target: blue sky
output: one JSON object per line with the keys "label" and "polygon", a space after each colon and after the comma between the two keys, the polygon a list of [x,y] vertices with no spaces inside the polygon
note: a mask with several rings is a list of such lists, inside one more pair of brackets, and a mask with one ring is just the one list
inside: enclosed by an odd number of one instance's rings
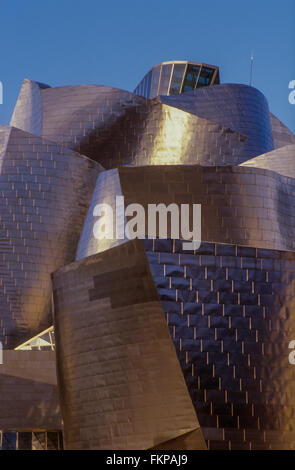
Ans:
{"label": "blue sky", "polygon": [[4,87],[4,102],[0,107],[0,124],[8,124],[23,78],[28,78],[55,86],[86,83],[103,84],[132,91],[145,73],[155,64],[165,60],[194,60],[220,66],[222,83],[249,83],[251,49],[254,50],[254,85],[268,97],[271,111],[295,132],[295,106],[288,103],[288,83],[295,78],[295,30],[294,26],[295,0],[212,0],[208,1],[140,0],[111,1],[91,0],[52,0],[48,2],[33,0],[1,0],[0,16],[1,65],[0,78]]}

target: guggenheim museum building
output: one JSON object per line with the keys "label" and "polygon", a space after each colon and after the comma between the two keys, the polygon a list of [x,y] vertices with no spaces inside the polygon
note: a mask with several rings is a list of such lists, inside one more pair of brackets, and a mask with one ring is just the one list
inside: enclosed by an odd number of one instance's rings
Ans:
{"label": "guggenheim museum building", "polygon": [[[267,98],[257,89],[247,85],[221,83],[219,67],[196,62],[172,61],[154,66],[132,92],[99,85],[60,86],[54,87],[27,79],[23,81],[9,126],[0,126],[0,340],[3,348],[0,369],[0,449],[149,449],[256,450],[295,449],[295,366],[290,359],[295,347],[295,136],[269,109]],[[184,250],[182,237],[167,236],[97,239],[94,229],[98,219],[95,209],[99,204],[107,204],[117,211],[117,196],[124,197],[124,205],[139,204],[145,209],[151,204],[201,205],[201,245],[196,249]]]}

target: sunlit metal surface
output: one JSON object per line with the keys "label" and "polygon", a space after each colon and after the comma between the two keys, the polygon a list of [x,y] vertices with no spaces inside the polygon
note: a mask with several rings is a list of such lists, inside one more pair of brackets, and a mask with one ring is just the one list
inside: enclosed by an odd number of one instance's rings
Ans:
{"label": "sunlit metal surface", "polygon": [[243,156],[248,155],[249,158],[268,152],[274,149],[273,138],[268,103],[264,95],[257,89],[245,85],[233,84],[224,84],[216,86],[198,89],[180,95],[160,96],[161,102],[214,122],[218,123],[246,136],[247,140],[243,152]]}
{"label": "sunlit metal surface", "polygon": [[294,178],[295,178],[295,144],[291,145],[286,145],[266,154],[261,155],[243,163],[239,166],[247,167],[267,169],[272,170],[282,175],[288,176]]}

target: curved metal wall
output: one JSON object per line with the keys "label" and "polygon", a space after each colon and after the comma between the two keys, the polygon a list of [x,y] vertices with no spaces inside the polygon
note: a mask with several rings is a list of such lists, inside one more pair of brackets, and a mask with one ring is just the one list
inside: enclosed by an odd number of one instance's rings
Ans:
{"label": "curved metal wall", "polygon": [[[159,101],[150,101],[121,90],[100,86],[78,86],[47,89],[42,92],[43,104],[43,135],[47,138],[57,141],[99,162],[108,170],[124,164],[142,165],[199,163],[208,164],[237,164],[244,160],[240,158],[247,137],[224,126],[213,123],[169,106],[162,105]],[[59,119],[55,118],[58,111]]]}
{"label": "curved metal wall", "polygon": [[[243,166],[233,167],[214,167],[186,166],[123,167],[119,168],[120,192],[124,197],[125,206],[134,203],[142,204],[145,210],[146,220],[145,227],[148,228],[147,209],[148,204],[170,203],[183,204],[202,204],[202,240],[213,241],[223,243],[234,243],[262,248],[289,250],[295,250],[295,238],[294,234],[295,220],[295,179],[280,175],[273,171]],[[93,254],[106,249],[106,245],[94,237],[93,228],[98,218],[93,216],[93,209],[88,213],[79,246],[79,258]],[[95,197],[90,207],[104,201]],[[114,198],[112,193],[113,200],[109,202],[115,213]],[[99,194],[98,187],[94,194]],[[170,231],[168,222],[168,237]]]}
{"label": "curved metal wall", "polygon": [[42,136],[57,142],[99,162],[107,169],[115,168],[123,164],[142,165],[173,164],[192,164],[196,163],[210,165],[238,164],[251,157],[245,154],[244,149],[247,144],[247,137],[226,125],[210,121],[171,106],[164,105],[158,100],[147,100],[124,91],[102,86],[87,85],[41,89],[43,112],[42,116],[43,124]]}
{"label": "curved metal wall", "polygon": [[48,88],[50,87],[47,85],[41,84],[28,79],[24,79],[14,111],[11,119],[10,126],[20,128],[25,131],[34,134],[38,136],[42,136],[42,127],[43,107],[42,102],[41,89]]}
{"label": "curved metal wall", "polygon": [[93,231],[94,227],[94,223],[97,219],[93,214],[97,204],[107,204],[119,211],[119,216],[123,215],[124,227],[117,227],[124,230],[126,221],[125,214],[123,214],[124,208],[121,209],[116,207],[116,196],[122,196],[122,193],[118,169],[112,170],[101,172],[97,180],[96,186],[93,192],[91,201],[83,227],[77,249],[76,260],[80,260],[89,256],[92,254],[101,252],[118,245],[126,242],[128,239],[107,239],[97,240],[94,236]]}
{"label": "curved metal wall", "polygon": [[272,131],[268,103],[263,94],[258,90],[250,86],[234,84],[223,84],[211,87],[207,87],[199,89],[179,95],[171,96],[161,96],[161,102],[175,107],[230,128],[235,131],[247,136],[248,139],[243,150],[243,156],[245,160],[270,151],[274,149]]}
{"label": "curved metal wall", "polygon": [[9,128],[9,136],[0,163],[0,189],[1,193],[0,230],[1,235],[0,244],[1,273],[0,300],[1,321],[0,340],[5,348],[11,348],[32,337],[52,324],[51,311],[51,290],[50,273],[59,267],[74,260],[80,234],[94,187],[101,167],[89,159],[56,144],[14,128]]}

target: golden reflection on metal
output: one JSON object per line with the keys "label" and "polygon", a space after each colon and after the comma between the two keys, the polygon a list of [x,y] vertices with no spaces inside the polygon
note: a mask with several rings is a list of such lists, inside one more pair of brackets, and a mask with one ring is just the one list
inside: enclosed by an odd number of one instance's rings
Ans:
{"label": "golden reflection on metal", "polygon": [[191,144],[192,120],[190,114],[174,108],[163,105],[162,113],[162,117],[158,131],[153,141],[153,147],[150,158],[152,165],[181,164],[185,159],[184,156],[186,155]]}

